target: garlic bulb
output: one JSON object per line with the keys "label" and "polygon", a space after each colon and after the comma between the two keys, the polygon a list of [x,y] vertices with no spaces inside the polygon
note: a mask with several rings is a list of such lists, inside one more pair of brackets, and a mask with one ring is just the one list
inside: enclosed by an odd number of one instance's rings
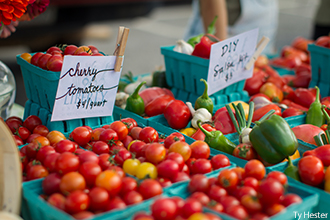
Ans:
{"label": "garlic bulb", "polygon": [[186,54],[191,55],[194,49],[192,45],[189,44],[183,40],[178,40],[176,45],[173,50],[177,52]]}

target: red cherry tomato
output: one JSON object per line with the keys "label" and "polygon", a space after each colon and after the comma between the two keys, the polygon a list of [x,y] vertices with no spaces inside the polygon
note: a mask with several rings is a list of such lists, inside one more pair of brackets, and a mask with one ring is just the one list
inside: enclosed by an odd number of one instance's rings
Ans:
{"label": "red cherry tomato", "polygon": [[144,141],[142,142],[149,143],[158,142],[159,136],[157,131],[153,128],[148,126],[149,127],[146,127],[142,128],[142,129],[139,133],[139,140]]}

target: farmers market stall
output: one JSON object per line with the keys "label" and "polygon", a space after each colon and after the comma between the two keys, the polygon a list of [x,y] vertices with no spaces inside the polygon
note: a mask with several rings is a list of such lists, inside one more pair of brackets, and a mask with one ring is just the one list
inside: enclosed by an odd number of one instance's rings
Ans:
{"label": "farmers market stall", "polygon": [[[152,219],[156,220],[179,219],[289,219],[328,218],[330,199],[330,163],[329,132],[330,92],[328,72],[330,37],[325,36],[313,41],[299,37],[283,48],[278,56],[268,57],[260,54],[267,43],[267,37],[257,43],[258,30],[252,30],[222,41],[210,33],[195,37],[188,42],[178,41],[176,45],[160,47],[160,53],[164,58],[166,68],[138,76],[121,74],[129,28],[120,27],[113,55],[107,55],[92,45],[71,45],[51,46],[48,51],[18,54],[16,58],[21,70],[28,99],[24,107],[24,117],[8,116],[1,123],[0,186],[0,204],[3,211],[20,215],[24,220],[48,219],[52,220],[81,219]],[[19,188],[12,194],[7,188],[15,187]]]}

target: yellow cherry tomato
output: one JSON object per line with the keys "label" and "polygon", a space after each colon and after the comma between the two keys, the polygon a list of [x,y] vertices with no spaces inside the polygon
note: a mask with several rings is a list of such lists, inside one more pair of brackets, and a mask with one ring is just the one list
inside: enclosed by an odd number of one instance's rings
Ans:
{"label": "yellow cherry tomato", "polygon": [[196,132],[196,129],[194,128],[183,128],[185,129],[181,129],[180,132],[190,137]]}
{"label": "yellow cherry tomato", "polygon": [[151,178],[152,179],[156,179],[158,174],[156,166],[151,163],[147,162],[144,162],[140,164],[137,169],[136,174],[135,176],[139,179],[143,179],[147,177]]}
{"label": "yellow cherry tomato", "polygon": [[125,173],[135,176],[137,172],[137,170],[140,164],[141,164],[139,160],[137,159],[128,159],[124,161],[123,165],[123,169]]}
{"label": "yellow cherry tomato", "polygon": [[32,55],[29,53],[22,53],[20,56],[21,58],[25,60],[29,63],[31,63],[31,61]]}

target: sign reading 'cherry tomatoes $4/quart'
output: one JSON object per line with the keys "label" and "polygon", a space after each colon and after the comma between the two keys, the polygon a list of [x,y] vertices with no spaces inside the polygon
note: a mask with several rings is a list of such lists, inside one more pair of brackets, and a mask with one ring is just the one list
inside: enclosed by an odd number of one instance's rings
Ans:
{"label": "sign reading 'cherry tomatoes $4/quart'", "polygon": [[258,29],[254,29],[243,33],[219,42],[212,45],[209,64],[208,77],[207,81],[209,86],[208,87],[208,94],[210,95],[232,84],[248,78],[252,77],[253,71],[253,67],[246,71],[245,66],[253,55],[255,51],[258,35]]}
{"label": "sign reading 'cherry tomatoes $4/quart'", "polygon": [[60,121],[81,118],[111,116],[113,109],[117,90],[120,78],[121,72],[115,72],[114,68],[116,60],[116,56],[65,56],[58,85],[51,121]]}

